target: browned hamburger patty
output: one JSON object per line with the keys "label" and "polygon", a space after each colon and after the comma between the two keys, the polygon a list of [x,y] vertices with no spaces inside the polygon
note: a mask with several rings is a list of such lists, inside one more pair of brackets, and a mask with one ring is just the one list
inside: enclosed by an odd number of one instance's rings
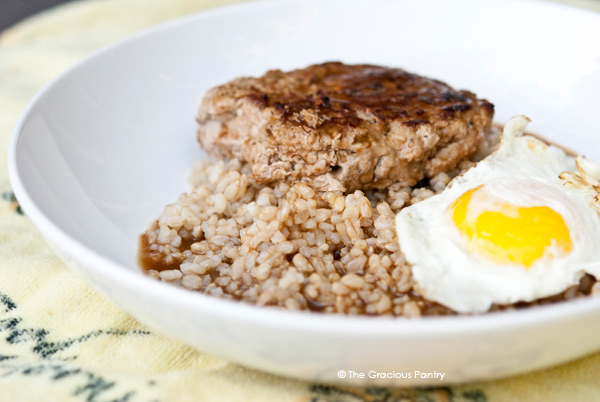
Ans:
{"label": "browned hamburger patty", "polygon": [[335,61],[288,72],[273,70],[258,78],[242,77],[207,91],[200,108],[198,138],[201,145],[210,155],[222,158],[236,157],[250,164],[254,179],[263,184],[283,179],[304,181],[316,189],[326,191],[339,190],[348,192],[358,189],[381,189],[397,182],[410,187],[422,179],[453,168],[477,149],[485,132],[490,128],[494,109],[492,104],[467,91],[457,91],[442,82],[397,69],[368,65],[346,65]]}

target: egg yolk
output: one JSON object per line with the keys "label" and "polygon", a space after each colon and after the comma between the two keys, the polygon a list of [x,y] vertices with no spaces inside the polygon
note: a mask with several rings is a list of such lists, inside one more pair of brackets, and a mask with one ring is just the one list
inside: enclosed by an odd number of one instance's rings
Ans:
{"label": "egg yolk", "polygon": [[572,243],[568,229],[561,215],[554,210],[546,206],[522,207],[503,202],[496,204],[493,208],[471,205],[472,198],[475,193],[482,190],[480,186],[466,192],[454,202],[451,208],[453,213],[452,218],[459,231],[469,239],[469,248],[490,260],[500,263],[518,264],[529,267],[544,255],[548,247],[552,246],[553,256],[565,255],[572,249]]}

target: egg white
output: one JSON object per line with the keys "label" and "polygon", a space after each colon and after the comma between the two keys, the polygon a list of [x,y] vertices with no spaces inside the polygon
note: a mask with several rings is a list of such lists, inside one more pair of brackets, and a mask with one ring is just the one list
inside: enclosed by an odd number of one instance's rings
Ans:
{"label": "egg white", "polygon": [[[600,164],[581,158],[577,161],[558,147],[549,146],[533,137],[522,134],[530,119],[518,115],[506,124],[498,150],[452,181],[442,193],[402,210],[396,217],[397,232],[401,248],[412,268],[417,291],[427,298],[459,312],[468,313],[486,312],[494,304],[510,304],[522,301],[527,302],[560,293],[570,286],[577,284],[585,272],[600,278],[600,218],[595,199],[597,192],[591,183],[600,176]],[[561,215],[569,231],[573,246],[569,253],[561,257],[539,259],[529,268],[516,264],[500,264],[468,251],[465,238],[461,235],[448,212],[454,202],[466,192],[480,185],[489,196],[517,206],[548,206]]]}

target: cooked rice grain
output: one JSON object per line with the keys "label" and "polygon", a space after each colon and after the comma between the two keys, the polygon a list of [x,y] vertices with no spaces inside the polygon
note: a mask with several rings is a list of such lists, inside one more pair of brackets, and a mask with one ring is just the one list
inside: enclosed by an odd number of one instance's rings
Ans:
{"label": "cooked rice grain", "polygon": [[[345,195],[338,192],[317,193],[304,183],[280,183],[272,187],[258,185],[250,176],[249,168],[234,159],[228,162],[201,160],[195,164],[191,178],[192,190],[181,195],[176,202],[167,206],[161,216],[143,236],[141,259],[150,276],[211,295],[261,305],[277,306],[293,310],[313,310],[329,313],[383,315],[415,317],[423,315],[454,314],[451,310],[421,297],[414,291],[410,267],[400,250],[395,231],[395,215],[401,208],[423,200],[443,190],[454,176],[473,165],[473,161],[462,161],[457,171],[438,174],[423,186],[412,188],[393,185],[382,191],[358,191]],[[542,301],[548,302],[600,291],[594,280],[586,276],[580,285],[569,289],[562,294]],[[488,155],[498,142],[499,131],[495,130],[485,141],[478,158]]]}

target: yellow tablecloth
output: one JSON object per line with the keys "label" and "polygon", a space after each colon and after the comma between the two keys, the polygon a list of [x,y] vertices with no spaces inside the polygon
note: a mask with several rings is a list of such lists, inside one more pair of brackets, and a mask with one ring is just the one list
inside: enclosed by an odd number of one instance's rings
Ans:
{"label": "yellow tablecloth", "polygon": [[[6,150],[11,131],[25,105],[44,84],[78,60],[103,45],[162,21],[236,1],[198,0],[88,0],[68,4],[29,19],[0,35],[0,245],[0,401],[86,401],[91,402],[124,401],[307,401],[323,402],[464,401],[526,400],[531,401],[600,401],[600,353],[569,364],[524,376],[488,383],[429,389],[350,389],[310,384],[257,372],[192,349],[141,325],[94,291],[66,268],[46,245],[31,222],[22,213],[12,193],[6,170]],[[580,0],[575,4],[600,10],[600,1]]]}

